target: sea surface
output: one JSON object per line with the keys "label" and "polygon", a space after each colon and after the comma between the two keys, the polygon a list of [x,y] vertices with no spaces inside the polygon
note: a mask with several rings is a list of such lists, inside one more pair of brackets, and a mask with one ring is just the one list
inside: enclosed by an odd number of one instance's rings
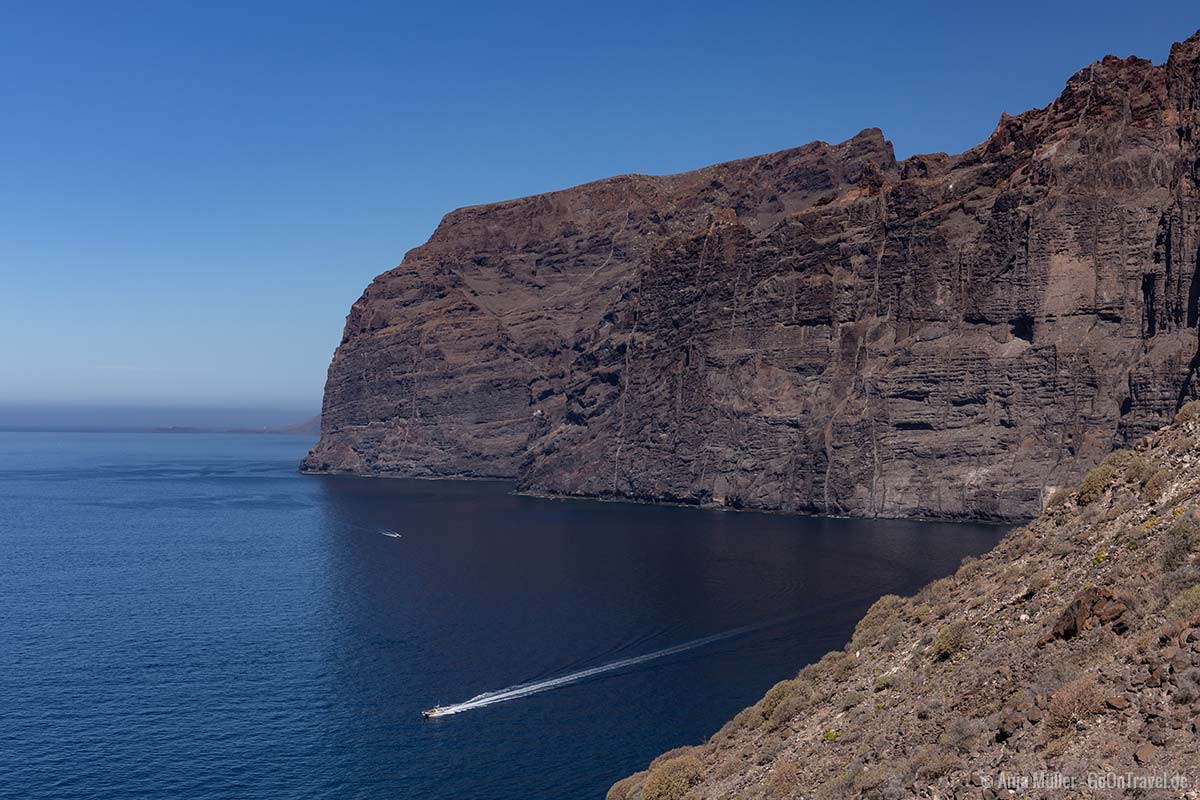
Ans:
{"label": "sea surface", "polygon": [[[17,433],[0,433],[0,796],[7,798],[485,798],[602,798],[609,785],[669,748],[701,741],[775,683],[845,642],[862,612],[883,593],[909,593],[995,544],[1004,529],[988,526],[819,519],[514,496],[506,483],[417,481],[300,476],[295,466],[311,443],[307,438],[269,435]],[[460,712],[426,721],[421,710],[473,700]]]}

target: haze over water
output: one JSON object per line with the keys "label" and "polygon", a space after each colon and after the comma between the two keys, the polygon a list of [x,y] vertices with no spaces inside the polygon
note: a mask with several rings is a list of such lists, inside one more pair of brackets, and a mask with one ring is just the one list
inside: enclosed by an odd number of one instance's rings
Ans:
{"label": "haze over water", "polygon": [[[561,502],[512,496],[506,484],[300,477],[294,467],[311,442],[294,436],[0,433],[0,740],[0,772],[12,797],[278,798],[283,797],[541,798],[602,796],[609,785],[669,748],[701,741],[773,684],[846,640],[857,618],[881,593],[908,593],[996,543],[1002,528],[887,521],[828,520],[591,502]],[[434,720],[421,719],[420,710],[530,684],[544,687]]]}

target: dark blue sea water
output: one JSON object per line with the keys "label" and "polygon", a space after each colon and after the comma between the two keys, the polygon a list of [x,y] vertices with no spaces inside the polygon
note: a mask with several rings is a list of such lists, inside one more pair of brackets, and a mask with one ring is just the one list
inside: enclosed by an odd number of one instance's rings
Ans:
{"label": "dark blue sea water", "polygon": [[[310,441],[285,436],[0,433],[0,796],[18,798],[600,798],[610,784],[668,748],[700,741],[776,682],[845,640],[861,612],[883,592],[907,593],[990,547],[1003,532],[995,527],[814,519],[586,502],[560,502],[512,496],[504,484],[300,477],[294,469]],[[426,721],[423,708],[467,700],[481,693],[585,670],[748,626],[752,630],[554,689]]]}

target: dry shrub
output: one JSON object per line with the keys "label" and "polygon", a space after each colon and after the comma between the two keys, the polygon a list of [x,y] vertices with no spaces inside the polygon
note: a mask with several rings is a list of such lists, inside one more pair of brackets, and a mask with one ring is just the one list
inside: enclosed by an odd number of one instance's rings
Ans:
{"label": "dry shrub", "polygon": [[813,703],[813,689],[811,679],[803,672],[797,678],[781,681],[771,688],[759,702],[748,710],[747,727],[757,728],[765,722],[769,723],[768,728],[772,730],[787,722]]}
{"label": "dry shrub", "polygon": [[1166,541],[1160,557],[1164,570],[1169,571],[1184,565],[1189,561],[1192,554],[1200,543],[1200,521],[1195,510],[1190,510],[1176,521],[1168,531]]}
{"label": "dry shrub", "polygon": [[1200,668],[1193,667],[1188,669],[1177,677],[1176,682],[1177,687],[1172,697],[1173,701],[1182,705],[1191,705],[1200,699]]}
{"label": "dry shrub", "polygon": [[1114,502],[1104,515],[1104,521],[1109,522],[1118,518],[1123,514],[1136,508],[1140,503],[1139,498],[1127,489],[1122,488],[1116,491],[1114,495]]}
{"label": "dry shrub", "polygon": [[736,714],[732,720],[728,724],[737,729],[757,727],[762,719],[758,704],[745,708]]}
{"label": "dry shrub", "polygon": [[941,746],[929,744],[924,746],[917,750],[911,761],[912,770],[918,778],[935,779],[944,775],[953,769],[958,760],[953,753]]}
{"label": "dry shrub", "polygon": [[1200,617],[1200,583],[1180,592],[1172,599],[1167,612],[1168,619],[1191,623]]}
{"label": "dry shrub", "polygon": [[1200,400],[1194,400],[1184,404],[1175,415],[1175,422],[1181,424],[1187,422],[1193,421],[1200,418]]}
{"label": "dry shrub", "polygon": [[856,661],[853,655],[843,651],[830,651],[816,665],[813,673],[815,678],[825,674],[836,680],[843,678],[851,671]]}
{"label": "dry shrub", "polygon": [[918,601],[923,604],[932,605],[938,601],[943,599],[952,592],[956,586],[956,579],[952,576],[948,576],[932,582],[921,589],[916,596]]}
{"label": "dry shrub", "polygon": [[909,609],[909,620],[919,623],[923,622],[931,616],[932,610],[929,605],[923,604],[916,604]]}
{"label": "dry shrub", "polygon": [[768,719],[769,728],[773,730],[790,721],[811,705],[813,701],[813,696],[805,690],[797,689],[783,698],[774,709]]}
{"label": "dry shrub", "polygon": [[606,800],[636,800],[640,795],[641,784],[645,777],[645,773],[639,773],[627,777],[615,783],[609,790],[606,795]]}
{"label": "dry shrub", "polygon": [[883,596],[871,606],[857,625],[851,638],[850,650],[857,650],[876,642],[884,631],[898,622],[899,616],[905,605],[904,599],[896,595],[889,594]]}
{"label": "dry shrub", "polygon": [[776,708],[794,689],[797,683],[796,679],[787,679],[779,682],[772,687],[757,704],[758,711],[764,720],[769,718]]}
{"label": "dry shrub", "polygon": [[961,580],[966,580],[978,573],[982,566],[983,562],[978,557],[970,556],[963,558],[958,569],[956,571],[955,576]]}
{"label": "dry shrub", "polygon": [[1143,486],[1142,496],[1145,501],[1152,504],[1158,502],[1164,493],[1170,481],[1170,475],[1166,470],[1160,469],[1153,474],[1146,482]]}
{"label": "dry shrub", "polygon": [[1116,471],[1112,465],[1105,463],[1089,471],[1080,485],[1078,491],[1078,501],[1080,506],[1088,506],[1100,498],[1104,493],[1111,483]]}
{"label": "dry shrub", "polygon": [[865,699],[865,695],[860,691],[855,690],[846,693],[840,697],[840,704],[843,710],[848,710],[858,705]]}
{"label": "dry shrub", "polygon": [[1099,687],[1094,677],[1087,675],[1076,679],[1060,687],[1050,698],[1047,713],[1047,723],[1052,729],[1066,730],[1077,722],[1088,718],[1100,712],[1103,707],[1103,698]]}
{"label": "dry shrub", "polygon": [[785,800],[796,796],[799,791],[800,774],[796,763],[789,761],[781,761],[776,763],[770,774],[767,784],[765,797],[769,800]]}
{"label": "dry shrub", "polygon": [[733,747],[739,741],[739,733],[744,729],[750,727],[748,721],[751,715],[756,713],[752,707],[744,709],[727,722],[716,732],[708,740],[706,749],[710,754]]}
{"label": "dry shrub", "polygon": [[891,777],[902,773],[905,767],[898,763],[890,763],[888,764],[876,764],[865,768],[855,778],[853,788],[859,793],[876,791]]}
{"label": "dry shrub", "polygon": [[1072,491],[1068,488],[1059,487],[1055,489],[1050,495],[1046,504],[1046,509],[1053,509],[1064,505],[1069,499]]}
{"label": "dry shrub", "polygon": [[710,774],[713,781],[718,782],[723,781],[741,772],[745,769],[745,760],[741,758],[730,757],[717,761]]}
{"label": "dry shrub", "polygon": [[1129,481],[1143,487],[1148,482],[1155,472],[1155,468],[1151,462],[1143,456],[1136,455],[1127,463],[1126,476]]}
{"label": "dry shrub", "polygon": [[959,620],[947,624],[938,631],[933,643],[933,653],[936,660],[946,660],[961,652],[969,643],[973,632],[968,622]]}
{"label": "dry shrub", "polygon": [[820,786],[814,796],[819,800],[843,800],[856,794],[854,788],[855,782],[862,771],[862,765],[856,763],[849,766],[833,778]]}
{"label": "dry shrub", "polygon": [[941,743],[949,746],[961,753],[971,752],[978,742],[978,738],[987,726],[983,720],[960,717],[946,728],[941,737]]}
{"label": "dry shrub", "polygon": [[646,776],[643,791],[643,800],[681,800],[691,788],[700,782],[703,769],[701,761],[690,753],[666,759],[660,757],[652,765]]}
{"label": "dry shrub", "polygon": [[1112,452],[1103,460],[1102,465],[1110,466],[1117,470],[1126,465],[1135,457],[1133,451],[1126,449],[1120,449]]}

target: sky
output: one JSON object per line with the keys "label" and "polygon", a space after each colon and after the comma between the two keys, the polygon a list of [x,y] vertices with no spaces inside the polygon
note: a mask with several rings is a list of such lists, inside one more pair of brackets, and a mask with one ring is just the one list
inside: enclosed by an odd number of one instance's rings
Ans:
{"label": "sky", "polygon": [[300,418],[318,410],[325,373],[350,305],[374,276],[396,265],[453,208],[548,191],[620,173],[670,173],[821,140],[840,142],[866,127],[881,127],[900,155],[962,151],[987,137],[1001,116],[1052,102],[1070,74],[1107,53],[1165,60],[1171,44],[1200,29],[1200,6],[1168,0],[1147,9],[1128,2],[983,4],[939,2],[418,3],[386,2],[0,2],[0,405],[284,409]]}

